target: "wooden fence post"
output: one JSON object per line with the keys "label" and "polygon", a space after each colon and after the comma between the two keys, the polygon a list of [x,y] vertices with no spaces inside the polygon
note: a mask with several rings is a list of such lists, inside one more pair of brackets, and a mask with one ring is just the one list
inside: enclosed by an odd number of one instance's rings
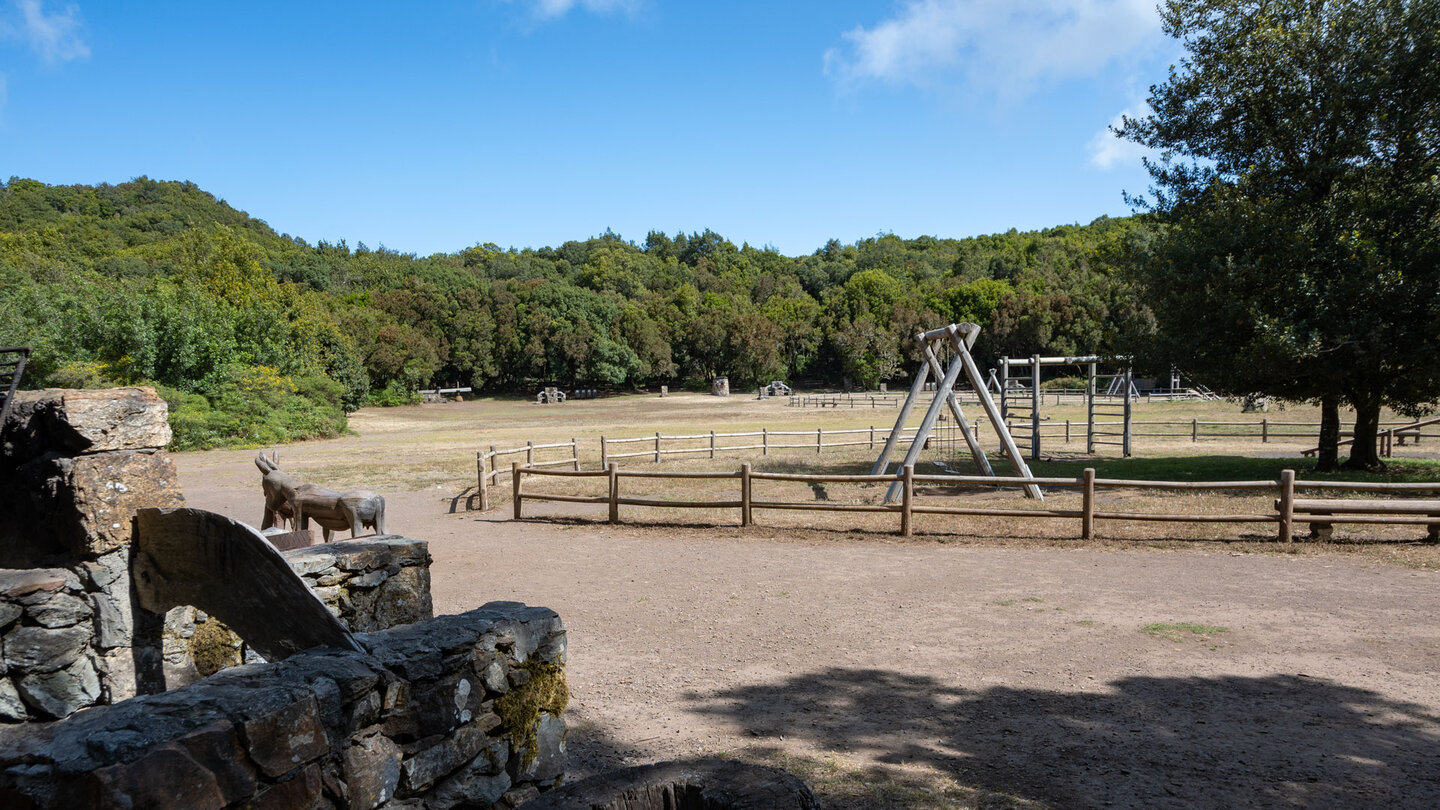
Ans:
{"label": "wooden fence post", "polygon": [[901,469],[902,485],[901,528],[901,536],[906,537],[912,536],[912,518],[914,486],[913,478],[914,472],[914,465],[906,465]]}
{"label": "wooden fence post", "polygon": [[1082,485],[1082,540],[1094,540],[1094,519],[1095,511],[1094,506],[1095,484],[1096,472],[1094,468],[1087,468],[1083,470]]}
{"label": "wooden fence post", "polygon": [[611,524],[619,524],[618,483],[618,464],[612,462],[607,465],[607,470],[609,494],[609,514],[608,519]]}
{"label": "wooden fence post", "polygon": [[609,465],[607,442],[606,437],[602,434],[600,437],[600,459],[602,467],[608,466]]}
{"label": "wooden fence post", "polygon": [[1279,486],[1279,538],[1281,542],[1293,543],[1294,490],[1295,472],[1289,469],[1281,470]]}
{"label": "wooden fence post", "polygon": [[478,480],[477,491],[479,502],[479,507],[482,512],[489,510],[488,488],[486,479],[487,477],[485,467],[485,454],[477,452],[477,478]]}
{"label": "wooden fence post", "polygon": [[1262,419],[1262,443],[1268,442],[1268,417]]}
{"label": "wooden fence post", "polygon": [[875,429],[872,424],[869,428],[869,449],[872,450],[874,449],[875,436]]}
{"label": "wooden fence post", "polygon": [[655,438],[654,462],[658,465],[661,461],[661,433],[656,431]]}
{"label": "wooden fence post", "polygon": [[751,466],[750,462],[743,462],[741,466],[741,527],[749,527],[752,522],[752,489]]}
{"label": "wooden fence post", "polygon": [[711,429],[710,434],[709,458],[713,459],[715,458],[716,446],[716,440],[715,431]]}
{"label": "wooden fence post", "polygon": [[490,460],[489,483],[493,483],[498,485],[498,474],[497,449],[496,445],[489,445]]}
{"label": "wooden fence post", "polygon": [[580,471],[581,467],[579,455],[578,437],[572,437],[573,465],[574,471]]}
{"label": "wooden fence post", "polygon": [[511,470],[512,474],[512,485],[513,517],[517,520],[521,519],[522,515],[521,463],[517,461],[513,461]]}
{"label": "wooden fence post", "polygon": [[1065,422],[1065,442],[1066,444],[1070,443],[1071,439],[1071,420],[1067,418]]}
{"label": "wooden fence post", "polygon": [[762,455],[768,456],[768,428],[762,427]]}
{"label": "wooden fence post", "polygon": [[817,428],[817,454],[820,454],[822,452],[823,442],[823,428]]}
{"label": "wooden fence post", "polygon": [[533,456],[534,450],[534,444],[533,440],[527,440],[527,446],[525,466],[532,466],[534,462]]}
{"label": "wooden fence post", "polygon": [[1198,418],[1192,418],[1192,443],[1198,443]]}

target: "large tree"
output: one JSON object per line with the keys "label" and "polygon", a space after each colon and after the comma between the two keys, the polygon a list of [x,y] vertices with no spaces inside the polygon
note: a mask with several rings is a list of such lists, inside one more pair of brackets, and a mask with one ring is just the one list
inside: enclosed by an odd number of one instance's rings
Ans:
{"label": "large tree", "polygon": [[1136,267],[1138,289],[1157,317],[1155,332],[1136,345],[1142,355],[1178,363],[1186,372],[1233,393],[1262,393],[1352,406],[1357,413],[1349,467],[1379,469],[1376,442],[1381,406],[1419,413],[1440,397],[1440,0],[1168,0],[1160,7],[1165,31],[1182,43],[1187,54],[1151,92],[1149,116],[1125,119],[1117,134],[1158,151],[1147,163],[1153,182],[1150,199],[1135,200],[1157,223],[1156,237]]}

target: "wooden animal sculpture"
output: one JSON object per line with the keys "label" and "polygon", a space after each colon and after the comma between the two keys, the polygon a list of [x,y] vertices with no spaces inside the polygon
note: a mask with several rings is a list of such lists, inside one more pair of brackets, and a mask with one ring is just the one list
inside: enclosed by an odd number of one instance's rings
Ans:
{"label": "wooden animal sculpture", "polygon": [[273,526],[280,526],[287,521],[294,525],[294,501],[297,487],[302,486],[299,480],[279,469],[277,464],[261,454],[256,456],[255,463],[262,473],[262,487],[265,499],[264,513],[261,527],[262,531]]}
{"label": "wooden animal sculpture", "polygon": [[376,493],[360,489],[340,494],[312,484],[301,484],[295,491],[295,515],[300,530],[308,530],[311,518],[322,527],[322,535],[325,542],[330,542],[333,531],[350,530],[354,539],[366,526],[371,527],[376,535],[384,534],[384,498]]}

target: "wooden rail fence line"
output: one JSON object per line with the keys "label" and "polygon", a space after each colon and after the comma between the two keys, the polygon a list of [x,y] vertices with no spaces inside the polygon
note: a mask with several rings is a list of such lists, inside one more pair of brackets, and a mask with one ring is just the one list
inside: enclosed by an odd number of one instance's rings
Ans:
{"label": "wooden rail fence line", "polygon": [[[1035,478],[941,475],[917,475],[910,464],[891,475],[820,475],[754,472],[747,461],[735,472],[683,472],[622,470],[612,461],[602,471],[556,470],[525,466],[514,460],[511,470],[513,518],[522,519],[524,501],[608,504],[609,523],[619,523],[619,506],[670,508],[738,509],[740,526],[751,526],[755,509],[899,513],[899,535],[912,537],[914,514],[927,514],[1080,520],[1080,539],[1094,540],[1096,520],[1106,520],[1199,523],[1277,523],[1279,542],[1294,541],[1295,493],[1302,490],[1332,490],[1358,492],[1415,492],[1440,493],[1440,483],[1397,484],[1357,482],[1297,481],[1293,470],[1283,470],[1279,480],[1211,482],[1153,481],[1097,478],[1093,468],[1087,468],[1079,478]],[[1154,489],[1182,491],[1270,491],[1276,494],[1274,514],[1170,514],[1103,511],[1096,508],[1096,491],[1103,488]],[[1035,485],[1082,490],[1082,506],[1080,510],[934,506],[917,505],[914,486],[919,482],[958,486]],[[755,500],[753,486],[754,481],[891,484],[900,481],[902,498],[898,504],[857,504]],[[621,497],[619,483],[621,478],[649,478],[673,480],[739,479],[739,499],[698,501]],[[1308,512],[1300,520],[1312,523],[1378,523],[1427,526],[1432,537],[1440,523],[1440,501],[1397,500],[1391,509],[1381,508],[1365,516]],[[609,485],[607,495],[589,496],[523,491],[525,476],[552,476],[581,478],[606,477]]]}

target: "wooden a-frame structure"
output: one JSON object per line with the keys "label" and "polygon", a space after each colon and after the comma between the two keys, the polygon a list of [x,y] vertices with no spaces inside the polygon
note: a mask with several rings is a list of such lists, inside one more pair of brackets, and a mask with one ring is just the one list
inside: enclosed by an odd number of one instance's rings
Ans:
{"label": "wooden a-frame structure", "polygon": [[[903,429],[931,374],[937,379],[935,394],[901,466],[913,466],[932,431],[943,404],[948,406],[982,475],[995,476],[988,459],[976,439],[954,393],[954,386],[961,372],[965,373],[1001,443],[1002,452],[1009,458],[1019,477],[1029,479],[1033,477],[1003,419],[969,350],[979,333],[980,327],[973,323],[960,323],[919,334],[917,338],[924,352],[925,360],[916,373],[908,395],[901,407],[894,427],[872,469],[871,475],[883,474],[898,443]],[[942,365],[935,348],[947,345],[954,353],[947,369]],[[1027,497],[1044,500],[1038,485],[1028,482],[1023,486]],[[886,503],[893,498],[897,484],[886,494]]]}

